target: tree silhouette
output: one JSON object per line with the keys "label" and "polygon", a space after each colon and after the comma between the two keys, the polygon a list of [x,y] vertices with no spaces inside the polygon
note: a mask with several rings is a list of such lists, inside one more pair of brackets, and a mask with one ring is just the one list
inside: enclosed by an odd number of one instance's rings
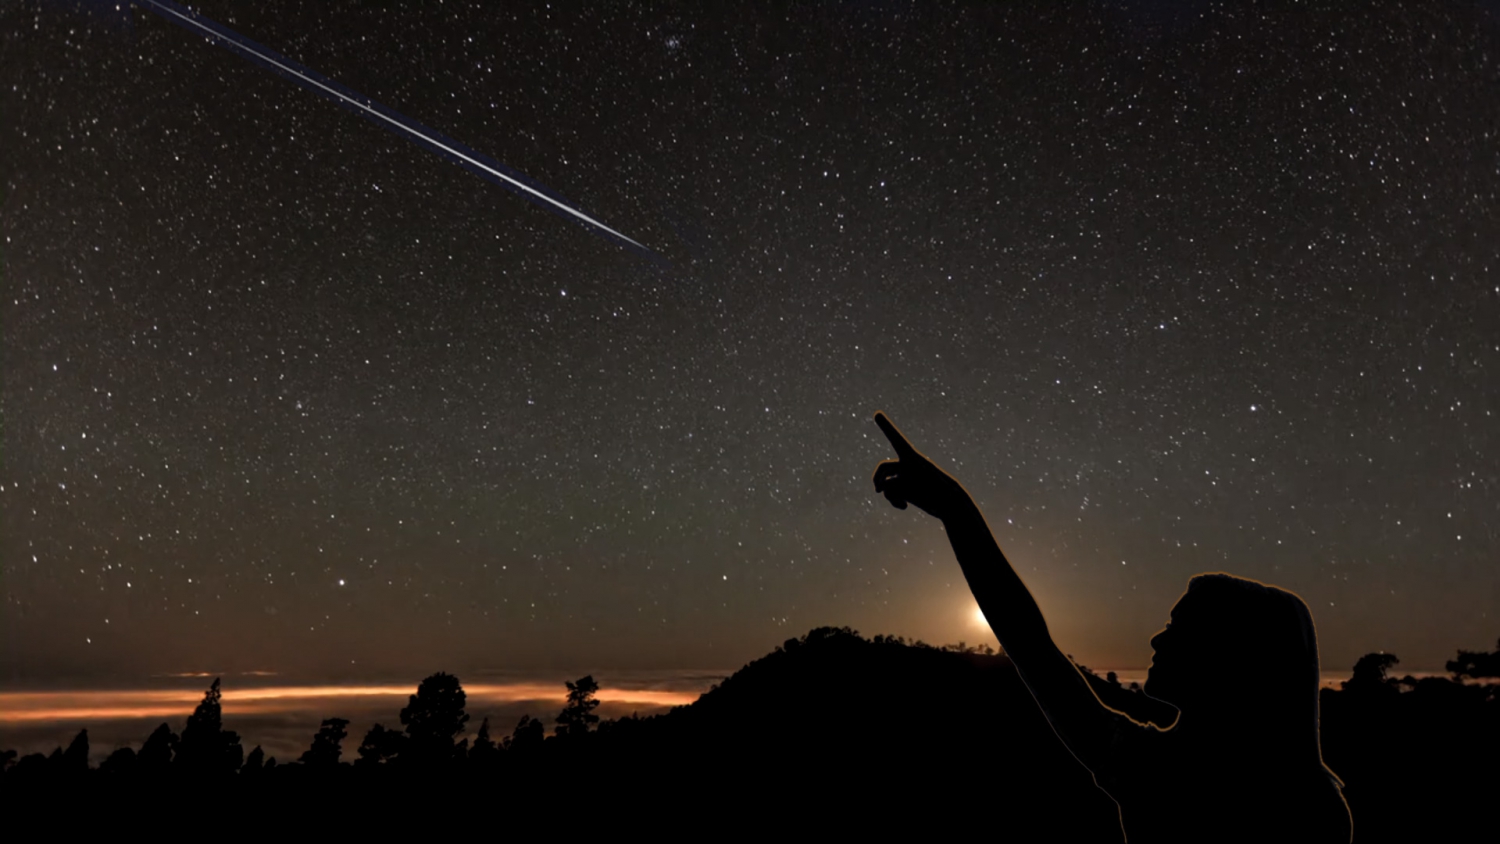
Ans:
{"label": "tree silhouette", "polygon": [[44,776],[48,770],[48,757],[40,753],[32,753],[21,757],[10,770],[8,774],[8,779],[22,781],[33,780]]}
{"label": "tree silhouette", "polygon": [[177,747],[176,763],[186,769],[201,774],[235,773],[242,766],[243,754],[237,733],[224,730],[222,725],[220,679],[216,677],[203,699],[189,718]]}
{"label": "tree silhouette", "polygon": [[457,677],[440,672],[423,679],[415,695],[410,696],[408,706],[400,711],[400,720],[405,727],[408,741],[404,757],[406,761],[421,766],[442,765],[454,760],[456,752],[455,739],[464,729],[469,717],[464,710],[466,696]]}
{"label": "tree silhouette", "polygon": [[86,774],[88,770],[89,744],[87,729],[82,729],[61,756],[59,772],[68,776],[80,776]]}
{"label": "tree silhouette", "polygon": [[179,743],[179,737],[163,722],[148,738],[136,756],[136,766],[143,774],[156,775],[165,772]]}
{"label": "tree silhouette", "polygon": [[399,757],[407,738],[402,733],[388,729],[377,723],[367,733],[357,751],[358,757],[354,764],[361,767],[380,765]]}
{"label": "tree silhouette", "polygon": [[[556,739],[542,720],[525,715],[503,741],[483,718],[462,757],[452,732],[464,721],[456,681],[435,681],[411,697],[406,726],[434,721],[447,700],[447,729],[437,731],[454,753],[434,768],[406,753],[414,739],[407,731],[374,725],[360,746],[354,772],[341,752],[350,725],[343,719],[324,720],[297,765],[277,767],[260,746],[248,751],[238,778],[200,777],[172,759],[181,742],[163,723],[140,749],[115,749],[93,775],[85,766],[94,728],[57,748],[5,765],[16,753],[0,753],[0,793],[20,807],[22,788],[59,806],[124,805],[136,796],[162,791],[164,772],[175,774],[172,788],[240,812],[291,818],[331,794],[384,827],[430,805],[391,798],[458,787],[452,794],[505,793],[520,804],[549,810],[548,783],[561,771],[583,769],[631,773],[595,797],[604,805],[637,805],[648,790],[666,789],[684,802],[745,816],[780,819],[833,810],[856,796],[854,783],[907,776],[913,770],[959,770],[977,755],[1007,754],[1017,767],[995,775],[1014,796],[1010,816],[1027,839],[1110,841],[1117,808],[1078,776],[1088,777],[1050,731],[1008,659],[977,654],[972,646],[931,647],[883,636],[868,641],[839,628],[821,628],[727,678],[697,703],[657,715],[595,721],[598,684],[591,676],[566,684],[568,697]],[[1322,749],[1348,788],[1356,820],[1377,817],[1390,806],[1457,807],[1458,823],[1480,823],[1497,782],[1493,765],[1476,764],[1500,727],[1494,687],[1430,676],[1397,695],[1393,655],[1375,653],[1359,661],[1352,693],[1324,689]],[[848,812],[839,822],[890,830],[919,817],[923,826],[932,823],[927,809],[946,786],[934,782],[881,804],[878,813]],[[1119,684],[1119,677],[1083,675],[1101,702],[1142,722],[1169,723],[1176,710]],[[878,739],[890,722],[938,720],[951,700],[971,701],[996,715],[959,731],[918,731],[894,743]],[[767,757],[792,770],[818,770],[826,779],[801,805],[757,771]],[[1366,822],[1360,841],[1426,840],[1409,827],[1386,826]],[[850,710],[846,693],[872,677],[884,678],[887,691]],[[1046,837],[1035,819],[1060,813],[1080,832]],[[213,727],[212,688],[192,722],[195,736]],[[1147,704],[1171,709],[1165,722]],[[189,812],[209,804],[188,800]]]}
{"label": "tree silhouette", "polygon": [[600,687],[590,674],[574,682],[565,682],[568,692],[565,706],[555,720],[559,725],[556,731],[558,735],[581,735],[589,732],[590,728],[599,721],[599,716],[592,711],[600,705],[595,696]]}
{"label": "tree silhouette", "polygon": [[115,750],[102,762],[98,769],[102,775],[113,776],[130,776],[136,772],[137,758],[136,752],[131,747],[123,747]]}
{"label": "tree silhouette", "polygon": [[323,720],[319,731],[315,734],[311,747],[301,755],[299,761],[312,767],[330,767],[338,765],[341,754],[341,742],[347,735],[348,720],[337,717]]}
{"label": "tree silhouette", "polygon": [[505,738],[503,745],[507,751],[529,752],[541,747],[545,738],[545,728],[541,721],[527,715],[523,715],[511,735]]}
{"label": "tree silhouette", "polygon": [[260,745],[256,745],[247,756],[240,772],[242,776],[253,776],[262,773],[265,767],[265,755]]}
{"label": "tree silhouette", "polygon": [[1355,663],[1351,679],[1342,683],[1343,690],[1355,693],[1393,693],[1397,691],[1394,682],[1386,676],[1390,668],[1399,663],[1399,659],[1395,655],[1381,652],[1365,654]]}
{"label": "tree silhouette", "polygon": [[1459,649],[1457,659],[1446,663],[1445,668],[1457,678],[1500,678],[1500,640],[1497,640],[1496,652],[1470,652]]}
{"label": "tree silhouette", "polygon": [[490,736],[487,717],[482,721],[472,746],[469,751],[468,757],[472,767],[482,771],[491,769],[499,759],[500,749]]}

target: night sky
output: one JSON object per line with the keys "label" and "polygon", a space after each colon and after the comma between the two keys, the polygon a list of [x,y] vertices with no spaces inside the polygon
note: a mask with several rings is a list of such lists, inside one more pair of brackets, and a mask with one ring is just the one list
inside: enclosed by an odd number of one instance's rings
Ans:
{"label": "night sky", "polygon": [[714,5],[199,2],[201,12],[531,177],[664,256],[658,266],[145,11],[12,1],[0,7],[0,290],[3,294],[3,467],[0,471],[0,683],[107,685],[171,672],[269,672],[333,682],[449,671],[734,668],[816,625],[991,644],[937,522],[875,496],[869,474],[891,452],[870,418],[878,408],[971,489],[1066,652],[1093,666],[1138,666],[1190,575],[1220,569],[1294,589],[1312,606],[1328,670],[1385,649],[1407,670],[1439,670],[1458,648],[1490,649],[1500,623],[1500,5],[1154,2]]}

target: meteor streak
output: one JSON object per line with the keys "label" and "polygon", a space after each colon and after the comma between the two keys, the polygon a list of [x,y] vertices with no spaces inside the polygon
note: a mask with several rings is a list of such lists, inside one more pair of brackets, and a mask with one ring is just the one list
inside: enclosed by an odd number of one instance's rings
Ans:
{"label": "meteor streak", "polygon": [[549,189],[514,170],[396,112],[181,5],[165,0],[135,0],[141,5],[163,18],[265,67],[395,133],[455,162],[479,176],[499,185],[548,210],[591,227],[595,231],[657,262],[663,259],[642,244],[579,210]]}

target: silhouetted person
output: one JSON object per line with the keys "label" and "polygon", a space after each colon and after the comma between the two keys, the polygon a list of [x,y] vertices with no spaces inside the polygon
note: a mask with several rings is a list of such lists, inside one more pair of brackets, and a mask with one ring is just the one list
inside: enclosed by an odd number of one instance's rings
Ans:
{"label": "silhouetted person", "polygon": [[1076,667],[1054,644],[1037,604],[996,543],[977,505],[960,483],[919,453],[881,412],[874,419],[895,450],[898,460],[882,462],[874,472],[874,488],[901,510],[912,504],[943,521],[954,552],[984,616],[1058,736],[1120,807],[1122,825],[1129,842],[1349,842],[1352,823],[1337,779],[1323,763],[1318,732],[1319,673],[1314,625],[1306,604],[1292,592],[1220,573],[1196,576],[1172,611],[1170,623],[1151,640],[1155,653],[1144,691],[1179,708],[1179,718],[1166,730],[1140,723],[1102,704]]}

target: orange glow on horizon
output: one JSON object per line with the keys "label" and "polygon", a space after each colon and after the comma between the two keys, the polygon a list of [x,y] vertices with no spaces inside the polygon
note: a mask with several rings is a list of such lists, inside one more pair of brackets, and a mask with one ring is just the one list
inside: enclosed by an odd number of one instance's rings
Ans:
{"label": "orange glow on horizon", "polygon": [[[187,690],[119,690],[27,692],[0,692],[0,724],[54,721],[70,721],[187,716],[203,698],[203,691]],[[416,691],[412,685],[371,685],[363,686],[281,686],[223,690],[221,706],[226,717],[309,710],[318,701],[356,698],[373,703],[383,698],[394,698],[401,702]],[[561,706],[565,698],[557,683],[526,682],[522,683],[468,685],[464,687],[469,707],[488,702],[511,703],[535,701]],[[612,688],[601,688],[596,697],[603,703],[659,708],[690,704],[698,698],[700,692]]]}

